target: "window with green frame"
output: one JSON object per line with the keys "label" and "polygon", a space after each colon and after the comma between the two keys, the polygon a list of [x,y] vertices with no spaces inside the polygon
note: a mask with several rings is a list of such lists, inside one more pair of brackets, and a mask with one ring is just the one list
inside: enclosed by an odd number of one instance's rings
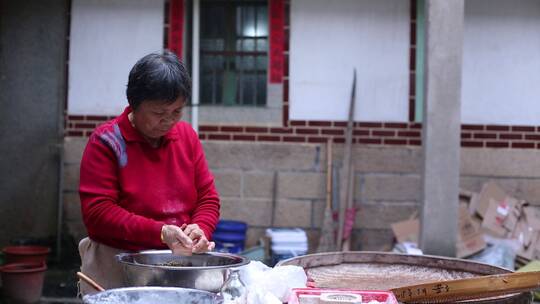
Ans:
{"label": "window with green frame", "polygon": [[200,104],[205,105],[248,106],[266,106],[267,87],[268,43],[268,5],[267,1],[246,0],[242,1],[202,0],[200,8]]}

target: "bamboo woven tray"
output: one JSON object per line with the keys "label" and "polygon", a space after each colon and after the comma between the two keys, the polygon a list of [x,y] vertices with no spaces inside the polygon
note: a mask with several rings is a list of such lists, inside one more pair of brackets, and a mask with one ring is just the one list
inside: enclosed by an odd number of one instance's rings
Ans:
{"label": "bamboo woven tray", "polygon": [[[315,286],[322,288],[341,288],[361,290],[389,290],[393,288],[442,280],[464,279],[478,276],[511,273],[506,269],[481,263],[465,260],[432,256],[421,256],[392,253],[372,252],[335,252],[306,255],[282,261],[277,265],[296,265],[304,268],[309,278],[314,281]],[[468,303],[531,303],[531,292],[523,292],[499,297],[479,299],[468,301]]]}

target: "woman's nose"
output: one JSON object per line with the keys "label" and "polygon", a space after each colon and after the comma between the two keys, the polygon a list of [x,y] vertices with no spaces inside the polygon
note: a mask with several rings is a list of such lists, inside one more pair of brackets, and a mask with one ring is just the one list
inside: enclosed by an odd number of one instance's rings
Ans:
{"label": "woman's nose", "polygon": [[161,120],[161,122],[167,124],[171,124],[176,123],[179,119],[180,118],[174,115],[170,115],[166,117]]}

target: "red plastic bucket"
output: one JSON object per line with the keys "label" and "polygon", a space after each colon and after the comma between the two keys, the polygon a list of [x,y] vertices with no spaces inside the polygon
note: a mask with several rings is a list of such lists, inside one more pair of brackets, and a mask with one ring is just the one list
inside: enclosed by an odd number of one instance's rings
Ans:
{"label": "red plastic bucket", "polygon": [[0,271],[2,280],[2,290],[3,296],[12,300],[17,303],[37,303],[41,297],[45,272],[47,268],[44,263],[13,263],[11,264],[6,264],[0,267]]}
{"label": "red plastic bucket", "polygon": [[30,246],[25,245],[21,246],[12,246],[4,247],[3,250],[6,259],[6,263],[38,263],[36,264],[46,263],[47,257],[50,251],[50,247],[38,246]]}

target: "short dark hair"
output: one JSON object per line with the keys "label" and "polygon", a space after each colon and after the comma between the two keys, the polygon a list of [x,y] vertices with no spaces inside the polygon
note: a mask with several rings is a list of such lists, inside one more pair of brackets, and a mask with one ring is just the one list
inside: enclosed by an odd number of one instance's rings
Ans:
{"label": "short dark hair", "polygon": [[191,95],[191,80],[186,68],[174,53],[166,50],[162,54],[154,53],[145,56],[136,62],[130,72],[126,92],[129,105],[135,110],[143,101],[164,101],[168,103],[173,103],[180,97],[184,97],[187,103]]}

